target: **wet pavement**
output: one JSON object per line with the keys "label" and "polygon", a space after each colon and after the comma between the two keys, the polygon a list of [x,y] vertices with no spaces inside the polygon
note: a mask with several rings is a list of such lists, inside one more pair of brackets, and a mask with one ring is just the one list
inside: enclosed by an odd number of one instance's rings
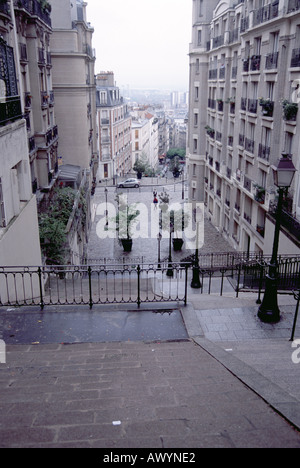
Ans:
{"label": "wet pavement", "polygon": [[4,340],[6,344],[12,344],[16,345],[25,344],[74,343],[90,343],[136,341],[182,340],[188,337],[182,318],[180,310],[168,306],[160,309],[132,310],[124,305],[121,311],[120,306],[96,307],[91,311],[85,306],[65,306],[61,307],[50,307],[41,312],[32,308],[13,309],[8,312],[3,307],[0,311],[0,338]]}

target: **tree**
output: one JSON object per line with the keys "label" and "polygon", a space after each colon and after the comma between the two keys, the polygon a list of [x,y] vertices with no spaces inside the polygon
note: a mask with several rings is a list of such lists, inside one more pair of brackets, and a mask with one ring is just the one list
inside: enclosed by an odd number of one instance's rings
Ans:
{"label": "tree", "polygon": [[137,159],[133,167],[133,169],[136,173],[137,171],[137,177],[140,178],[142,177],[142,174],[147,173],[151,168],[148,161],[147,155],[143,152],[140,158]]}
{"label": "tree", "polygon": [[56,265],[61,265],[65,263],[65,259],[67,252],[67,240],[66,227],[74,206],[74,204],[76,193],[72,188],[67,187],[65,188],[59,188],[55,190],[53,199],[47,211],[40,214],[39,219],[40,240],[43,253],[46,258],[47,264]]}
{"label": "tree", "polygon": [[131,251],[132,245],[132,235],[131,231],[132,227],[140,213],[140,211],[136,209],[135,205],[128,205],[127,200],[122,194],[118,194],[116,198],[118,205],[118,211],[115,219],[116,229],[118,233],[119,242],[122,244],[125,251]]}
{"label": "tree", "polygon": [[186,150],[178,148],[175,148],[168,151],[166,156],[171,160],[177,157],[182,160],[184,160],[186,156]]}

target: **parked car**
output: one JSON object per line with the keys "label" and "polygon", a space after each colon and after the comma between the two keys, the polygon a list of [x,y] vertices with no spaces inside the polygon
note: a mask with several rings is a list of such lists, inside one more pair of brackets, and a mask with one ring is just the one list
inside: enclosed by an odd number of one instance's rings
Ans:
{"label": "parked car", "polygon": [[140,183],[138,179],[134,178],[129,178],[123,182],[119,183],[117,187],[120,188],[132,188],[130,187],[138,188],[140,187]]}

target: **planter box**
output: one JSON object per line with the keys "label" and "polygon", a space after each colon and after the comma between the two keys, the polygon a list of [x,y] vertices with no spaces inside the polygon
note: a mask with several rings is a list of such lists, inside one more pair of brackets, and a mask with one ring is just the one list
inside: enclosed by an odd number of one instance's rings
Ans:
{"label": "planter box", "polygon": [[132,250],[133,240],[131,239],[121,239],[121,241],[123,248],[125,252],[131,252]]}
{"label": "planter box", "polygon": [[184,242],[183,239],[178,238],[174,238],[173,241],[173,245],[174,251],[180,251],[182,248]]}

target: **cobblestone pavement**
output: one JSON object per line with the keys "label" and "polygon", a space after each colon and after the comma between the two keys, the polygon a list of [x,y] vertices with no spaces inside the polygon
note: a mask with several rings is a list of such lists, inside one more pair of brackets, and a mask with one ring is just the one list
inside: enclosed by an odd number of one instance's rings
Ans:
{"label": "cobblestone pavement", "polygon": [[[157,262],[158,258],[158,243],[157,239],[147,239],[139,238],[133,240],[133,248],[131,253],[124,253],[122,246],[120,246],[117,240],[112,238],[100,239],[97,233],[97,225],[99,221],[104,220],[105,198],[105,187],[98,187],[93,198],[93,222],[89,239],[87,256],[89,260],[118,259],[122,261],[139,258],[143,258],[144,263],[151,262]],[[171,203],[182,203],[182,186],[181,182],[177,182],[161,186],[142,185],[140,189],[115,190],[117,188],[110,186],[107,187],[108,193],[108,203],[114,203],[116,194],[121,192],[127,195],[129,204],[142,203],[148,207],[150,219],[151,206],[153,199],[153,192],[154,188],[160,194],[163,189],[169,194]],[[199,251],[200,254],[215,252],[228,252],[234,250],[211,223],[208,219],[205,219],[204,230],[204,245]],[[187,249],[185,244],[182,251],[177,253],[172,248],[172,260],[177,262],[195,252]],[[161,259],[167,259],[169,252],[169,240],[165,238],[161,242]],[[97,207],[102,203],[103,209],[101,215],[97,214]]]}
{"label": "cobblestone pavement", "polygon": [[147,448],[163,450],[170,448],[237,448],[241,447],[300,448],[300,434],[275,412],[256,394],[248,388],[202,347],[189,340],[175,343],[85,343],[65,346],[61,344],[18,346],[8,346],[7,365],[0,364],[0,447],[35,448],[111,448]]}

